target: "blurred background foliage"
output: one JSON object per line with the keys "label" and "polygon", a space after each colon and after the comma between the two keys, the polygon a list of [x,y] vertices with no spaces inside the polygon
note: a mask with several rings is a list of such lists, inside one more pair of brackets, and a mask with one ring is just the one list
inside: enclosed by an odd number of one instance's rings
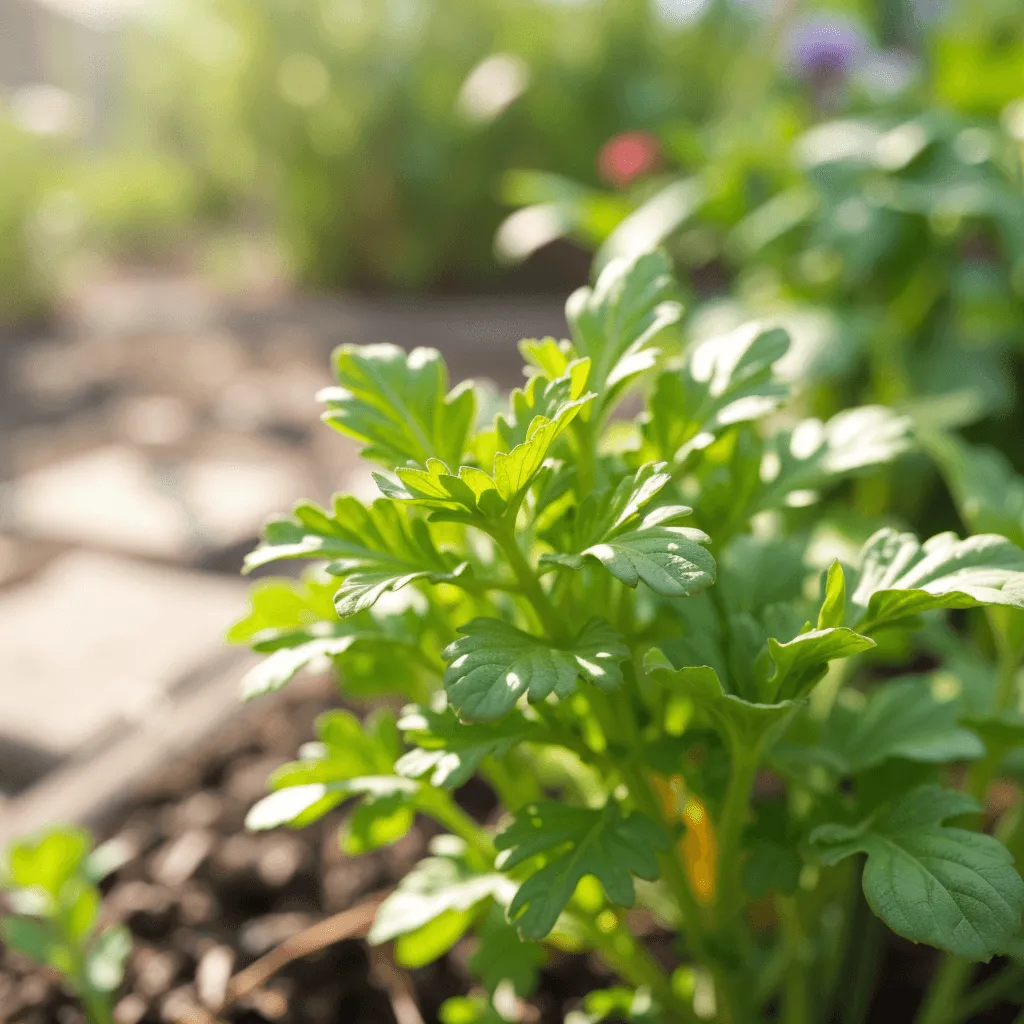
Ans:
{"label": "blurred background foliage", "polygon": [[[584,275],[590,249],[599,259],[656,242],[668,245],[690,285],[697,331],[753,313],[786,319],[799,338],[794,364],[826,378],[846,375],[872,347],[869,391],[880,401],[935,398],[929,410],[945,423],[963,424],[1011,402],[1006,356],[1019,339],[1024,278],[1021,152],[1024,145],[1024,21],[1017,0],[538,0],[160,0],[87,22],[116,69],[101,100],[44,84],[9,90],[0,125],[0,317],[40,312],[60,271],[82,259],[226,266],[254,239],[268,241],[296,282],[315,289],[449,293],[503,290],[565,290]],[[947,396],[970,375],[971,395]]]}

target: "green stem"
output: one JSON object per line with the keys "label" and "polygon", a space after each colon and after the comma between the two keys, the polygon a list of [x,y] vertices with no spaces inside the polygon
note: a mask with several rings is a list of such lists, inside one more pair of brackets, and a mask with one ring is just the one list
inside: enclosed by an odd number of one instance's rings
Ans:
{"label": "green stem", "polygon": [[673,1020],[683,1021],[687,1024],[696,1024],[698,1019],[690,1006],[675,993],[669,977],[642,944],[634,938],[622,918],[614,931],[604,932],[594,926],[592,916],[583,913],[574,915],[575,920],[601,957],[615,972],[632,985],[647,987]]}
{"label": "green stem", "polygon": [[114,1024],[114,1019],[109,997],[105,993],[100,993],[91,988],[87,982],[83,982],[83,987],[80,992],[80,996],[89,1024]]}
{"label": "green stem", "polygon": [[956,1008],[956,1012],[952,1019],[957,1024],[973,1020],[975,1016],[997,1003],[1009,1000],[1016,995],[1024,984],[1024,964],[1011,964],[978,986],[963,999]]}
{"label": "green stem", "polygon": [[962,991],[969,982],[975,965],[971,961],[956,957],[946,956],[943,961],[933,980],[915,1020],[915,1024],[953,1024]]}
{"label": "green stem", "polygon": [[561,617],[545,592],[538,577],[521,550],[511,528],[504,524],[500,527],[495,527],[491,535],[501,549],[518,581],[523,594],[531,604],[543,628],[552,639],[563,639],[567,633]]}
{"label": "green stem", "polygon": [[741,856],[742,836],[749,812],[750,800],[760,755],[759,745],[744,751],[735,741],[732,746],[732,767],[718,828],[719,847],[718,918],[719,927],[723,930],[731,929],[740,910],[742,901]]}
{"label": "green stem", "polygon": [[496,853],[491,837],[477,822],[458,806],[454,800],[446,791],[430,787],[424,787],[419,796],[417,802],[420,810],[432,818],[453,834],[463,839],[469,849],[475,853],[488,869],[493,866]]}
{"label": "green stem", "polygon": [[779,897],[775,900],[780,917],[787,956],[783,994],[783,1024],[812,1024],[814,1017],[807,975],[807,942],[796,901],[791,897]]}
{"label": "green stem", "polygon": [[863,1024],[868,1018],[875,990],[879,959],[882,947],[883,933],[881,922],[875,916],[859,893],[859,885],[856,920],[858,924],[855,933],[857,943],[850,977],[839,991],[839,1001],[842,1008],[842,1024]]}
{"label": "green stem", "polygon": [[[952,1024],[963,989],[968,985],[974,966],[972,962],[946,955],[937,971],[923,1003],[915,1024]],[[991,619],[999,652],[999,661],[997,683],[992,703],[992,712],[997,714],[1012,708],[1016,698],[1016,679],[1021,651]],[[997,750],[972,765],[963,788],[979,801],[983,801],[989,787],[999,770],[1002,757]]]}

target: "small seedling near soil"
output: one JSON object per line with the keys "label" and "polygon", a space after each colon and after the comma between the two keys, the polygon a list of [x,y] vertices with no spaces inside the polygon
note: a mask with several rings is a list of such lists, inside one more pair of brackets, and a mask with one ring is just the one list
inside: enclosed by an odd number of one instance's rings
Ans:
{"label": "small seedling near soil", "polygon": [[5,853],[5,862],[0,868],[0,887],[8,894],[7,903],[12,913],[1,918],[0,933],[6,945],[43,966],[57,970],[84,1006],[89,1024],[114,1024],[111,994],[119,987],[132,942],[125,925],[104,926],[100,920],[101,897],[96,883],[117,867],[117,851],[110,845],[93,850],[91,838],[84,830],[53,828],[35,839],[14,842]]}
{"label": "small seedling near soil", "polygon": [[[1024,829],[1011,814],[999,820],[1001,840],[983,830],[983,798],[1024,736],[1016,674],[1024,643],[1024,552],[1000,534],[915,536],[890,523],[856,516],[843,498],[843,480],[901,458],[921,458],[910,420],[882,406],[847,409],[824,421],[805,415],[800,381],[786,374],[787,334],[755,324],[687,347],[667,258],[656,252],[611,264],[566,305],[572,341],[523,341],[527,380],[504,404],[473,383],[451,387],[444,361],[433,349],[343,345],[333,356],[338,385],[322,393],[325,422],[362,445],[363,456],[379,465],[377,501],[339,494],[326,509],[306,501],[267,528],[249,569],[287,558],[316,563],[302,581],[262,580],[233,636],[269,656],[245,681],[249,697],[280,689],[305,665],[333,660],[347,699],[403,698],[405,710],[325,714],[297,760],[277,771],[249,818],[251,828],[300,827],[347,803],[340,843],[354,856],[401,838],[421,814],[441,825],[428,853],[380,909],[369,940],[393,943],[401,965],[423,966],[472,936],[469,964],[480,988],[444,1007],[444,1021],[498,1021],[522,1017],[550,949],[593,951],[620,981],[582,1000],[571,1021],[799,1023],[866,1020],[878,952],[872,914],[899,935],[948,955],[918,1017],[925,1024],[967,1020],[991,979],[970,990],[973,962],[1011,957],[999,979],[1018,979],[1024,885],[1013,863]],[[488,782],[502,808],[481,824],[458,803],[458,790],[475,774]]]}

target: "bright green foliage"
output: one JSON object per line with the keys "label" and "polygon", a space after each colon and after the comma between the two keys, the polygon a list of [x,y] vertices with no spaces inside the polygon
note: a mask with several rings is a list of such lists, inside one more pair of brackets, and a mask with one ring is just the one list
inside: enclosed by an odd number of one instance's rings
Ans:
{"label": "bright green foliage", "polygon": [[575,691],[578,677],[582,677],[603,689],[613,689],[622,683],[619,663],[629,657],[629,651],[616,631],[598,618],[587,623],[577,637],[564,648],[525,633],[499,620],[474,619],[461,629],[466,635],[457,640],[442,653],[448,663],[444,684],[450,703],[462,718],[482,720],[498,718],[512,709],[519,697],[526,695],[531,702],[541,701],[553,694],[564,699]]}
{"label": "bright green foliage", "polygon": [[984,605],[1001,605],[1024,609],[1024,552],[1005,538],[995,535],[982,535],[960,540],[952,533],[939,534],[922,544],[912,535],[884,528],[869,539],[862,554],[859,578],[850,600],[856,614],[860,616],[858,628],[878,628],[924,612],[942,608],[969,608]]}
{"label": "bright green foliage", "polygon": [[408,967],[424,966],[446,952],[469,928],[482,905],[507,904],[514,889],[507,877],[496,871],[481,873],[466,861],[465,844],[450,836],[435,839],[432,845],[432,855],[419,863],[381,907],[369,935],[369,941],[376,944],[398,939],[396,951],[399,962]]}
{"label": "bright green foliage", "polygon": [[457,464],[461,459],[475,416],[475,396],[471,388],[462,387],[448,393],[448,370],[436,349],[418,348],[409,353],[389,343],[362,347],[346,345],[334,352],[334,370],[340,386],[323,390],[318,397],[325,404],[324,421],[364,445],[363,455],[390,468],[411,462],[421,464],[432,458]]}
{"label": "bright green foliage", "polygon": [[519,888],[509,907],[509,915],[526,938],[542,938],[552,930],[583,878],[591,875],[599,879],[610,901],[622,906],[631,906],[635,897],[632,874],[651,881],[658,876],[657,850],[666,848],[669,840],[650,819],[635,813],[624,817],[617,805],[611,801],[602,809],[574,808],[552,803],[538,803],[523,808],[509,827],[497,837],[497,848],[508,853],[500,862],[503,870],[509,871],[534,857],[543,856],[546,862]]}
{"label": "bright green foliage", "polygon": [[825,864],[834,864],[858,851],[868,854],[862,883],[870,906],[899,934],[973,959],[986,960],[1006,950],[1019,931],[1024,904],[1024,886],[1005,847],[990,836],[942,824],[948,819],[981,810],[976,801],[960,793],[931,785],[912,790],[885,811],[853,828],[840,825],[820,826],[812,836]]}
{"label": "bright green foliage", "polygon": [[112,1019],[112,994],[120,985],[132,943],[126,926],[100,924],[100,894],[95,884],[103,875],[117,868],[121,859],[112,847],[92,849],[91,838],[85,831],[73,828],[52,828],[38,837],[11,844],[6,851],[0,875],[0,887],[9,893],[12,915],[0,919],[0,934],[7,945],[44,966],[58,971],[81,1000],[91,1024],[108,1024]]}
{"label": "bright green foliage", "polygon": [[[433,353],[343,349],[331,413],[387,470],[376,478],[383,496],[370,504],[337,495],[328,511],[306,503],[270,526],[249,565],[301,557],[317,564],[303,579],[257,582],[251,610],[231,634],[268,657],[245,684],[250,694],[276,689],[309,665],[331,662],[347,700],[391,694],[401,716],[334,711],[318,721],[318,740],[270,778],[271,793],[250,811],[250,827],[302,826],[344,806],[343,847],[353,856],[400,838],[422,814],[444,833],[382,909],[371,939],[395,943],[402,964],[421,966],[460,943],[489,996],[448,1001],[443,1019],[493,1022],[518,1014],[514,998],[530,998],[545,944],[596,953],[622,983],[573,1010],[581,1022],[623,1017],[672,1024],[704,1018],[757,1024],[781,1003],[790,1021],[806,1024],[799,1006],[838,1006],[842,929],[860,896],[848,854],[867,854],[864,889],[870,908],[898,933],[980,960],[1003,951],[1022,924],[1023,886],[1007,847],[977,829],[974,795],[1014,764],[1022,740],[1016,668],[1024,649],[1024,553],[1005,537],[939,535],[922,542],[866,509],[850,515],[838,486],[856,475],[855,492],[874,497],[880,470],[916,445],[911,418],[883,406],[856,407],[813,419],[796,380],[781,373],[791,354],[786,333],[754,324],[680,346],[674,288],[663,255],[609,261],[596,284],[569,300],[570,340],[524,341],[528,380],[487,423],[464,421],[475,388],[449,388],[448,374]],[[680,932],[681,971],[673,980],[633,934],[625,909],[637,903]],[[463,809],[461,788],[477,776],[501,805],[482,825]],[[641,409],[631,422],[611,416],[628,390]],[[942,663],[923,678],[900,679],[924,657]]]}

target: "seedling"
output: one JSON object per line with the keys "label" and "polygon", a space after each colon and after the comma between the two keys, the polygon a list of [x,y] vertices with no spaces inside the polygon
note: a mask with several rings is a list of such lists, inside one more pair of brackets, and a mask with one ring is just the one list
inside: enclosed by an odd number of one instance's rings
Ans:
{"label": "seedling", "polygon": [[[571,1020],[824,1022],[842,1005],[846,1021],[865,1020],[874,966],[871,914],[899,935],[947,951],[958,975],[927,1023],[959,1021],[971,965],[1018,949],[1024,889],[1008,847],[981,829],[982,798],[1024,729],[1016,710],[1024,552],[1000,535],[914,537],[889,523],[853,517],[837,489],[843,480],[903,457],[916,446],[909,420],[883,406],[848,409],[823,422],[799,415],[801,389],[775,371],[790,345],[785,332],[752,326],[685,348],[668,260],[654,253],[612,263],[566,305],[572,341],[523,341],[528,378],[496,415],[487,393],[469,383],[453,387],[435,350],[342,346],[333,357],[338,385],[323,392],[324,418],[382,468],[375,502],[339,494],[326,509],[305,501],[269,526],[247,567],[293,558],[316,563],[302,581],[260,581],[233,636],[269,656],[245,683],[250,697],[282,688],[302,667],[330,658],[350,699],[393,694],[409,701],[402,714],[330,712],[319,719],[317,740],[270,778],[271,794],[251,810],[250,827],[303,826],[348,803],[341,843],[354,855],[400,838],[421,813],[444,831],[379,912],[370,941],[393,941],[399,963],[422,966],[473,935],[471,966],[482,989],[445,1007],[446,1021],[513,1019],[534,990],[548,948],[596,951],[621,983],[586,999]],[[487,780],[503,809],[482,825],[458,805],[457,790],[474,774]],[[674,967],[655,957],[638,935],[636,908],[674,939]],[[850,997],[850,977],[865,978],[866,996]]]}
{"label": "seedling", "polygon": [[91,838],[84,830],[53,828],[36,839],[14,842],[6,852],[6,863],[0,873],[0,886],[9,893],[8,902],[13,913],[0,921],[0,933],[7,945],[42,965],[58,971],[83,1004],[90,1024],[114,1024],[111,995],[121,983],[125,962],[131,948],[131,937],[125,925],[103,925],[100,920],[101,897],[96,883],[117,866],[116,850],[110,845],[92,850]]}

